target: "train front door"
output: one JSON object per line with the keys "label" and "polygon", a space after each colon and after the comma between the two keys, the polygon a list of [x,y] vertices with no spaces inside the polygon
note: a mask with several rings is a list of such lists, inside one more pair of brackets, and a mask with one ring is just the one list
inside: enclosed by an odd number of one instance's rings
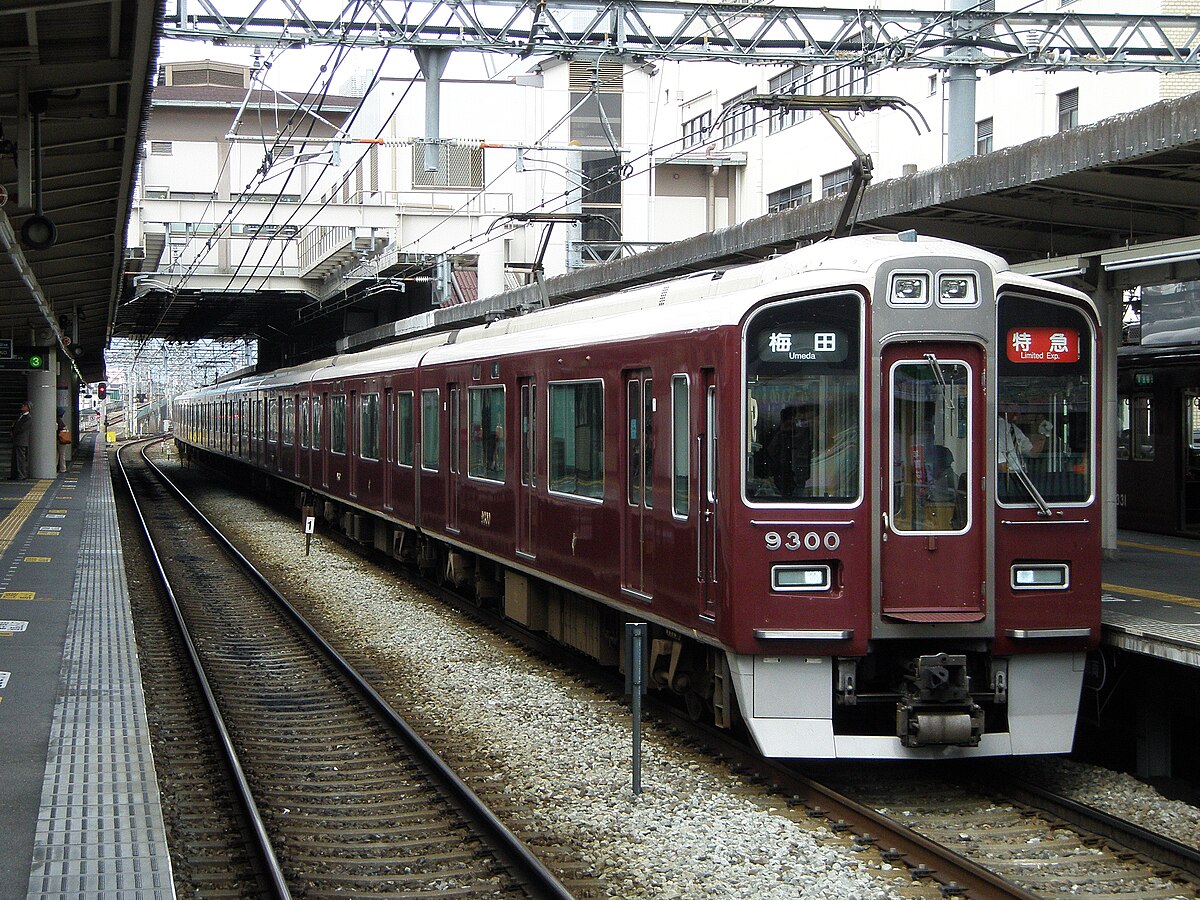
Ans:
{"label": "train front door", "polygon": [[985,617],[986,518],[983,501],[986,425],[984,413],[984,356],[978,345],[962,343],[892,344],[883,352],[882,445],[882,520],[880,554],[882,567],[881,612],[884,620],[929,623],[973,622]]}
{"label": "train front door", "polygon": [[654,501],[652,487],[654,464],[654,414],[653,381],[649,369],[625,372],[625,439],[624,446],[625,496],[623,506],[621,560],[623,590],[644,599],[652,597],[648,574],[653,556],[652,512]]}

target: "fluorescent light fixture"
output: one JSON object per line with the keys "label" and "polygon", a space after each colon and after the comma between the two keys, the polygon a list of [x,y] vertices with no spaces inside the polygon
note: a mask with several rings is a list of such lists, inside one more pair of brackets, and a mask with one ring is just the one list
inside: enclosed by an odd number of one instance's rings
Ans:
{"label": "fluorescent light fixture", "polygon": [[1011,270],[1020,274],[1052,280],[1081,276],[1087,273],[1088,265],[1088,258],[1080,256],[1069,256],[1049,259],[1037,260],[1012,266]]}
{"label": "fluorescent light fixture", "polygon": [[1200,238],[1191,237],[1179,239],[1138,245],[1101,254],[1101,264],[1106,271],[1117,271],[1159,265],[1183,262],[1200,259]]}

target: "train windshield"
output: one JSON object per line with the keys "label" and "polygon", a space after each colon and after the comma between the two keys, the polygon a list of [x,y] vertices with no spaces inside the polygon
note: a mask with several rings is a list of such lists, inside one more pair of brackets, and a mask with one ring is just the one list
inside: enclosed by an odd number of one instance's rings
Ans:
{"label": "train windshield", "polygon": [[757,313],[747,325],[745,341],[746,390],[744,459],[746,500],[761,503],[848,503],[861,497],[860,433],[861,331],[862,299],[856,295],[838,295],[772,305]]}
{"label": "train windshield", "polygon": [[1003,348],[998,355],[997,436],[998,501],[1018,505],[1086,502],[1092,494],[1093,445],[1093,331],[1088,319],[1080,310],[1060,303],[1009,295],[999,298],[999,338]]}

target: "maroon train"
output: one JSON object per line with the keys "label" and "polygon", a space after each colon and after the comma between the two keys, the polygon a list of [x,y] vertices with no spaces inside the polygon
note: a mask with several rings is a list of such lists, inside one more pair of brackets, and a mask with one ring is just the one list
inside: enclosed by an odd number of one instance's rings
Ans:
{"label": "maroon train", "polygon": [[1065,752],[1071,747],[1086,652],[1100,640],[1097,317],[1090,300],[1078,292],[1010,272],[1001,259],[964,245],[907,234],[831,240],[757,264],[671,280],[621,293],[204,388],[178,398],[174,414],[177,438],[189,451],[270,474],[351,535],[500,604],[507,615],[609,664],[618,661],[623,621],[651,622],[651,685],[682,694],[692,712],[729,728],[741,721],[770,756],[927,758]]}

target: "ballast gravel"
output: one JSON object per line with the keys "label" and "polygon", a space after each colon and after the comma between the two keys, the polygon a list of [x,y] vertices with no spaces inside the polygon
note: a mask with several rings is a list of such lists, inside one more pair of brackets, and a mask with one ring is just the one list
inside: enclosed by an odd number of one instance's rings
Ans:
{"label": "ballast gravel", "polygon": [[[410,585],[317,535],[307,557],[297,525],[251,501],[216,490],[201,503],[253,557],[272,560],[271,572],[297,592],[325,598],[319,615],[351,646],[370,653],[375,665],[394,667],[412,688],[405,702],[420,717],[474,748],[476,776],[499,785],[526,822],[520,832],[536,851],[538,844],[566,848],[602,886],[601,896],[666,900],[701,898],[910,898],[921,894],[905,871],[860,852],[826,828],[782,815],[783,802],[712,760],[697,755],[648,722],[642,740],[642,794],[632,794],[629,709],[463,618]],[[1200,810],[1166,798],[1130,776],[1061,759],[1029,760],[1029,777],[1194,846],[1200,844]]]}

